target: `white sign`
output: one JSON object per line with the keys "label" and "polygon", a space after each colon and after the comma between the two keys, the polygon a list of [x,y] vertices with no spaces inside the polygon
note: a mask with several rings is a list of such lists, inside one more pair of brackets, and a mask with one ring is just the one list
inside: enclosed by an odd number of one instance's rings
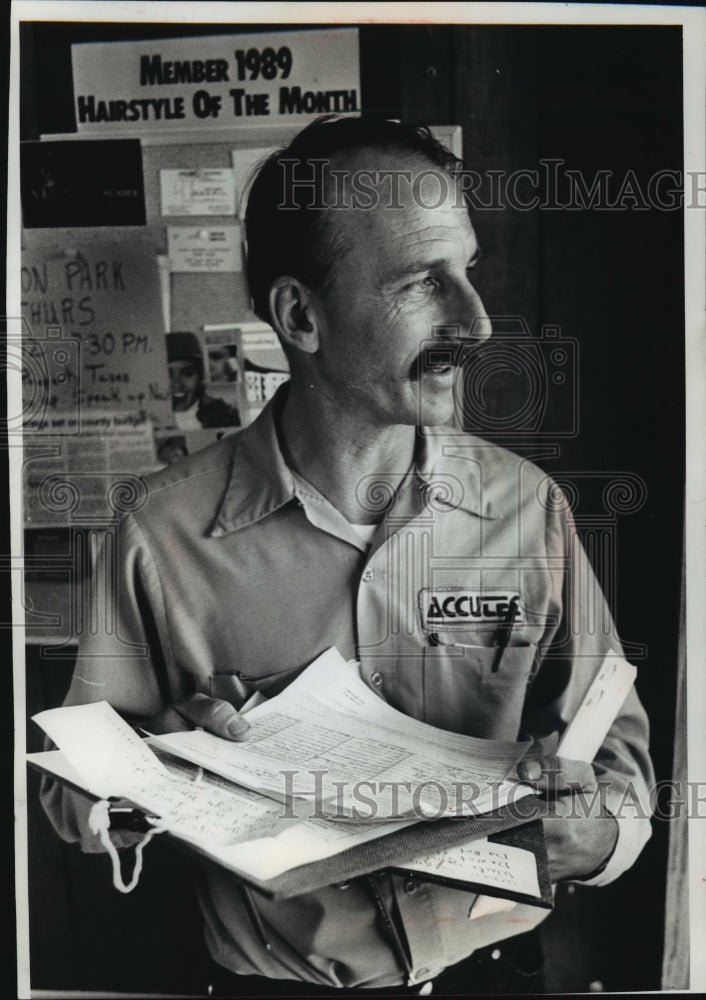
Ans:
{"label": "white sign", "polygon": [[160,170],[160,185],[161,211],[163,216],[182,216],[235,215],[235,194],[233,170],[226,168],[200,168],[198,169],[170,169]]}
{"label": "white sign", "polygon": [[199,127],[224,127],[304,123],[326,113],[348,113],[360,111],[360,72],[357,28],[331,29],[158,40],[76,44],[71,47],[76,117],[78,132],[159,131]]}
{"label": "white sign", "polygon": [[230,226],[201,228],[197,226],[181,227],[167,227],[169,261],[171,273],[191,273],[198,272],[229,273],[242,271],[240,232],[238,226]]}

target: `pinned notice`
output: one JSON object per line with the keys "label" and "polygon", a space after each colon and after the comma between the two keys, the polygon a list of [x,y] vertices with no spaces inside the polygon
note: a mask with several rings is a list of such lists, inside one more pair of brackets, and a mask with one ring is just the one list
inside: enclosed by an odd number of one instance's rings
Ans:
{"label": "pinned notice", "polygon": [[198,169],[160,170],[160,191],[162,216],[222,216],[235,214],[235,187],[233,170],[228,168],[204,168]]}
{"label": "pinned notice", "polygon": [[171,273],[197,273],[201,272],[220,273],[242,272],[240,233],[239,227],[231,226],[200,228],[194,226],[186,227],[175,227],[169,226],[167,230],[170,267]]}

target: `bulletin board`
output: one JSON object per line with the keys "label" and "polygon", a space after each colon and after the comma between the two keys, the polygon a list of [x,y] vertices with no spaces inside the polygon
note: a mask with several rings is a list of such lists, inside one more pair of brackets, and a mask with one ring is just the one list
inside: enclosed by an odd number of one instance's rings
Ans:
{"label": "bulletin board", "polygon": [[[75,44],[71,51],[77,132],[42,136],[22,147],[23,248],[22,265],[25,378],[28,393],[42,398],[25,422],[25,525],[42,529],[114,520],[115,482],[135,484],[145,475],[248,424],[288,374],[287,362],[271,331],[252,314],[243,268],[242,192],[253,166],[323,111],[360,111],[358,30],[351,28],[317,32],[306,31],[161,40]],[[197,378],[197,390],[183,386]]]}

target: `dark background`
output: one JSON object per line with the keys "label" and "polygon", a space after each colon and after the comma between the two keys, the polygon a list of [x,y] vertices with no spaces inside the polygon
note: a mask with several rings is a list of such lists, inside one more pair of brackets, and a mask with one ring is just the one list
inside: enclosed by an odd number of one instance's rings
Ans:
{"label": "dark background", "polygon": [[[560,446],[552,458],[540,425],[504,444],[533,457],[553,475],[577,475],[579,527],[586,532],[604,516],[603,489],[613,475],[628,471],[644,480],[647,498],[639,510],[612,518],[616,546],[609,564],[596,563],[623,639],[645,647],[646,656],[631,656],[639,667],[638,690],[651,719],[653,756],[658,780],[671,777],[677,663],[684,469],[684,365],[683,214],[679,211],[516,211],[476,211],[474,223],[484,255],[476,283],[490,315],[521,316],[537,338],[543,325],[560,326],[562,338],[576,340],[579,363],[575,394],[579,417],[578,435],[554,440]],[[611,170],[619,180],[631,168],[644,188],[655,171],[682,168],[681,29],[671,27],[361,26],[360,33],[364,109],[413,121],[463,126],[465,163],[475,171],[537,169],[542,158],[558,158],[590,179],[598,169]],[[34,988],[186,993],[203,989],[204,951],[181,857],[163,845],[150,847],[140,887],[130,897],[120,897],[110,889],[108,859],[85,857],[57,840],[36,804],[36,779],[30,778],[30,879],[32,984]],[[555,992],[585,991],[598,980],[607,991],[659,989],[663,942],[668,824],[655,820],[653,837],[634,867],[616,883],[602,889],[560,887],[556,909],[543,928],[552,963],[548,989]],[[231,33],[234,25],[36,24],[21,26],[21,138],[74,130],[70,42]],[[28,713],[60,703],[71,671],[71,659],[46,661],[35,646],[27,654]],[[566,396],[548,399],[544,426],[562,426]],[[499,380],[490,387],[490,408],[511,405],[513,388]]]}

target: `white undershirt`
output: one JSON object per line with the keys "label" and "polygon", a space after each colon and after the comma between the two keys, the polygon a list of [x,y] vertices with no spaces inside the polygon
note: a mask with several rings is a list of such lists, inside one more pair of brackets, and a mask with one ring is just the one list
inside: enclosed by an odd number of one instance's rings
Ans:
{"label": "white undershirt", "polygon": [[368,547],[372,543],[372,539],[378,527],[377,523],[369,524],[360,524],[349,522],[350,526],[362,539]]}

